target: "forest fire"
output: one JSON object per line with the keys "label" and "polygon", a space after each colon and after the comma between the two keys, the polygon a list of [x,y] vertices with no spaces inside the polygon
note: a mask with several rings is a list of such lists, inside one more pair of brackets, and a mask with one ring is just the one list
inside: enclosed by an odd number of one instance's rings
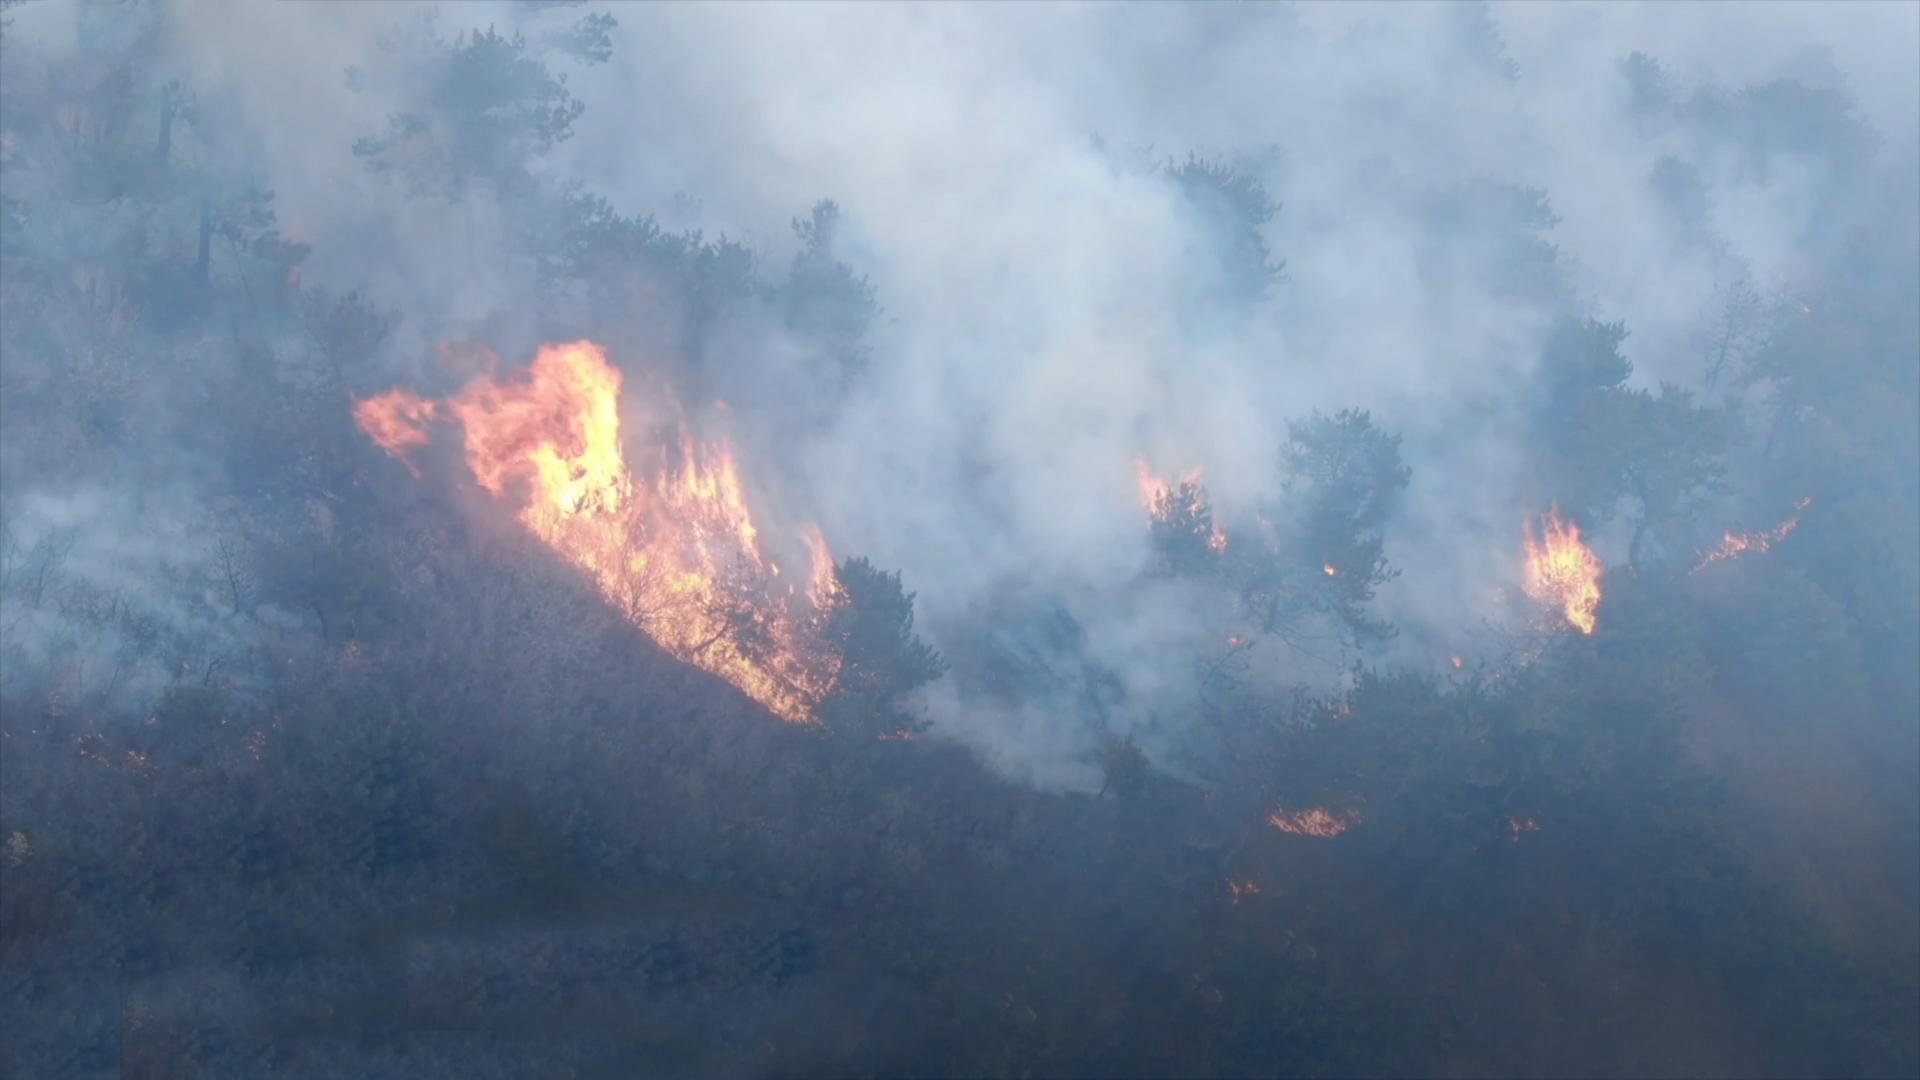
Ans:
{"label": "forest fire", "polygon": [[[697,442],[671,397],[664,401],[669,421],[656,426],[644,455],[631,470],[622,447],[620,411],[621,374],[593,342],[543,346],[522,377],[502,379],[483,373],[445,402],[445,414],[464,429],[466,459],[478,485],[496,497],[520,501],[519,520],[546,544],[592,576],[606,598],[675,657],[723,677],[787,721],[807,722],[831,680],[831,664],[809,642],[804,627],[833,591],[832,559],[816,527],[801,536],[812,557],[812,584],[803,606],[791,595],[776,601],[770,586],[780,570],[764,557],[731,450],[724,441]],[[435,403],[401,389],[356,403],[355,417],[371,439],[413,469],[405,454],[428,440],[425,423],[441,415]]]}
{"label": "forest fire", "polygon": [[1796,503],[1794,515],[1771,530],[1740,534],[1729,531],[1725,532],[1722,545],[1704,554],[1692,570],[1697,571],[1714,562],[1751,551],[1764,553],[1794,531],[1798,526],[1801,514],[1813,501],[1811,497],[1804,497]]}
{"label": "forest fire", "polygon": [[1362,820],[1357,813],[1337,813],[1325,808],[1313,808],[1309,810],[1292,812],[1277,810],[1271,814],[1268,820],[1269,824],[1283,831],[1297,835],[1321,838],[1327,838],[1340,835]]}
{"label": "forest fire", "polygon": [[[1156,476],[1144,457],[1135,457],[1133,465],[1141,503],[1153,520],[1164,523],[1186,518],[1205,510],[1204,471],[1199,468],[1190,469],[1176,481],[1164,480]],[[1206,542],[1208,548],[1216,552],[1224,552],[1228,546],[1228,536],[1216,525],[1209,524]]]}
{"label": "forest fire", "polygon": [[1203,472],[1199,469],[1190,470],[1176,481],[1163,480],[1156,476],[1144,457],[1136,457],[1133,462],[1137,487],[1142,504],[1152,514],[1158,506],[1182,485],[1199,486],[1203,481]]}
{"label": "forest fire", "polygon": [[356,403],[354,410],[355,421],[376,443],[405,465],[417,478],[420,474],[407,455],[411,450],[428,443],[427,425],[437,417],[437,403],[402,389],[394,389]]}
{"label": "forest fire", "polygon": [[1602,596],[1601,582],[1603,567],[1597,556],[1582,542],[1578,526],[1560,521],[1556,507],[1542,517],[1542,535],[1536,539],[1531,522],[1527,527],[1524,588],[1528,595],[1537,601],[1560,609],[1568,622],[1585,635],[1595,631],[1597,608]]}

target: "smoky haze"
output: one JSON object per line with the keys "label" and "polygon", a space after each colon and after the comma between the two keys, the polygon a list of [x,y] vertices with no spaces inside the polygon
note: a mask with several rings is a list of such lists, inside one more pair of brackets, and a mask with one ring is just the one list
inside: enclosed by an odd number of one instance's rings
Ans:
{"label": "smoky haze", "polygon": [[[0,680],[12,740],[58,731],[60,752],[157,790],[172,770],[274,768],[274,753],[387,762],[451,745],[474,763],[368,811],[384,828],[451,797],[494,851],[520,819],[598,818],[540,785],[619,783],[567,772],[544,740],[614,739],[609,763],[702,724],[699,765],[645,765],[686,839],[647,833],[648,854],[552,856],[599,885],[631,872],[702,889],[740,873],[844,928],[878,925],[842,864],[694,858],[709,811],[751,785],[770,819],[819,813],[822,831],[928,789],[1005,812],[1009,851],[965,854],[985,881],[1056,850],[1069,899],[1116,865],[1124,836],[1175,863],[1116,885],[1116,926],[1152,923],[1189,879],[1243,923],[1277,892],[1262,844],[1349,844],[1366,855],[1322,866],[1335,898],[1405,893],[1447,927],[1481,896],[1534,896],[1502,876],[1508,851],[1618,845],[1540,869],[1542,924],[1478,993],[1526,998],[1535,965],[1570,987],[1512,1039],[1452,1018],[1422,996],[1473,957],[1343,951],[1303,917],[1248,933],[1311,993],[1195,966],[1183,930],[1158,930],[1115,1018],[1175,993],[1213,1042],[1156,1044],[1134,1071],[1506,1074],[1577,1071],[1604,1031],[1574,1024],[1591,981],[1671,986],[1669,1003],[1619,1020],[1653,1049],[1591,1066],[1609,1073],[1900,1075],[1920,1061],[1912,1023],[1920,876],[1920,4],[276,4],[45,1],[5,6],[0,521]],[[733,596],[676,638],[649,622],[656,578],[619,579],[577,533],[534,538],[506,503],[542,498],[531,470],[505,492],[475,487],[478,420],[450,421],[464,389],[527,368],[545,344],[597,341],[622,379],[620,451],[633,469],[672,424],[722,493],[737,462],[753,571],[798,582],[816,534],[842,563],[774,609]],[[657,1033],[499,1057],[448,1041],[448,1062],[645,1061],[662,1070],[1103,1074],[1119,1066],[1063,1034],[1088,997],[1047,977],[828,958],[732,1014],[701,999],[718,948],[670,999],[698,1052]],[[115,864],[57,809],[55,766],[31,759],[6,800],[11,875]],[[763,770],[727,739],[780,759],[764,672],[822,674],[812,727],[833,737]],[[1726,895],[1580,908],[1583,875],[1640,889],[1640,865],[1689,862]],[[193,958],[171,957],[117,1005],[187,1031]],[[1011,930],[900,919],[902,955],[1014,946]],[[433,413],[415,444],[382,439],[356,407],[395,392]],[[1327,1034],[1353,1016],[1420,1016],[1382,1056]],[[878,996],[911,985],[950,1019],[888,1034]],[[1824,1018],[1768,1032],[1801,982],[1833,970]],[[459,901],[470,881],[431,869],[456,838],[390,856]],[[1051,963],[1116,954],[1049,915],[1022,932],[1072,941]],[[1613,941],[1657,956],[1667,933],[1691,942],[1675,971],[1606,957]],[[286,1066],[321,1073],[429,1060],[342,1052]],[[1790,924],[1802,968],[1742,977]],[[940,879],[939,859],[917,847],[877,880]],[[744,510],[682,526],[703,557]],[[1307,1016],[1285,1037],[1259,1016],[1277,994]],[[240,1007],[245,977],[215,973],[214,1011]],[[173,731],[238,742],[170,759]],[[290,826],[236,827],[253,845],[297,845]],[[732,1024],[760,1040],[744,1058],[712,1051]],[[1313,807],[1338,826],[1307,836],[1281,810]],[[21,915],[8,936],[59,940],[48,917]],[[193,1042],[156,1037],[156,1060],[192,1063]],[[815,1016],[853,1017],[838,1036],[804,1033]],[[78,972],[52,945],[20,962]],[[378,732],[327,739],[343,716]],[[1567,590],[1592,586],[1589,626]]]}

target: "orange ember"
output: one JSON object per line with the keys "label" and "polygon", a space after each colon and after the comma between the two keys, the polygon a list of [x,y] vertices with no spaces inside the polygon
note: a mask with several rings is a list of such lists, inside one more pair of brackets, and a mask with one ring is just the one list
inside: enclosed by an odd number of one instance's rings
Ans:
{"label": "orange ember", "polygon": [[1560,609],[1569,623],[1586,635],[1595,630],[1597,608],[1602,596],[1601,583],[1603,567],[1596,555],[1581,541],[1578,526],[1560,521],[1556,507],[1542,518],[1543,536],[1536,539],[1532,525],[1527,527],[1524,587],[1528,595],[1537,601]]}
{"label": "orange ember", "polygon": [[1717,548],[1704,554],[1693,570],[1697,571],[1714,562],[1750,551],[1764,553],[1796,529],[1800,520],[1800,515],[1812,502],[1811,496],[1801,499],[1796,505],[1794,515],[1771,530],[1761,532],[1738,534],[1729,531],[1725,532],[1722,544]]}
{"label": "orange ember", "polygon": [[[543,346],[526,372],[503,380],[483,372],[446,403],[447,412],[463,426],[467,462],[479,486],[518,505],[520,522],[557,552],[593,578],[604,596],[673,656],[719,675],[788,721],[806,722],[832,679],[831,666],[801,631],[818,612],[772,598],[775,570],[763,556],[731,451],[726,443],[696,441],[672,400],[644,404],[664,406],[672,422],[647,433],[646,448],[632,469],[623,450],[620,413],[621,376],[596,343]],[[397,390],[360,404],[355,415],[371,438],[397,457],[426,438],[415,417],[433,415],[434,404]],[[814,562],[814,606],[826,599],[820,582],[832,582],[832,559],[816,528],[806,537]],[[391,416],[412,421],[396,438]]]}
{"label": "orange ember", "polygon": [[1298,812],[1276,811],[1269,817],[1269,824],[1283,831],[1298,835],[1325,838],[1339,835],[1361,820],[1357,813],[1340,814],[1324,808],[1315,808]]}

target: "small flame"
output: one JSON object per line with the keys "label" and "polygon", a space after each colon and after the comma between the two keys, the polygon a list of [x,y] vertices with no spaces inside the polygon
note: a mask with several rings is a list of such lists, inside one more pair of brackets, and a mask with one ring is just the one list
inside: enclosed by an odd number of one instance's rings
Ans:
{"label": "small flame", "polygon": [[1249,896],[1258,895],[1261,891],[1260,887],[1256,881],[1250,880],[1236,882],[1231,880],[1227,882],[1230,902],[1237,905],[1244,898]]}
{"label": "small flame", "polygon": [[1523,836],[1540,830],[1540,826],[1537,820],[1531,817],[1509,818],[1509,823],[1512,842],[1519,842]]}
{"label": "small flame", "polygon": [[[1162,522],[1174,520],[1178,512],[1197,510],[1204,502],[1204,470],[1197,467],[1186,472],[1176,481],[1164,480],[1156,476],[1144,457],[1136,456],[1133,462],[1137,489],[1142,504],[1151,518]],[[1229,547],[1229,536],[1216,524],[1212,524],[1206,540],[1207,547],[1214,552],[1223,552]]]}
{"label": "small flame", "polygon": [[822,533],[818,526],[810,523],[801,530],[801,539],[808,549],[810,560],[810,583],[811,595],[816,605],[825,608],[840,594],[840,587],[836,576],[834,559]]}
{"label": "small flame", "polygon": [[1536,539],[1532,525],[1527,526],[1524,590],[1536,601],[1559,608],[1569,623],[1585,635],[1595,632],[1597,608],[1602,596],[1601,583],[1603,568],[1598,558],[1581,540],[1577,525],[1561,522],[1555,507],[1542,517],[1543,537]]}
{"label": "small flame", "polygon": [[1451,655],[1449,659],[1452,667],[1457,670],[1462,669],[1464,665],[1464,661],[1462,657],[1458,655]]}
{"label": "small flame", "polygon": [[1291,812],[1277,810],[1269,816],[1269,824],[1283,831],[1297,835],[1326,838],[1340,835],[1362,820],[1358,813],[1338,813],[1325,808],[1313,808],[1303,811]]}
{"label": "small flame", "polygon": [[1764,553],[1794,531],[1798,526],[1801,514],[1813,501],[1811,497],[1804,497],[1796,503],[1794,515],[1771,530],[1751,533],[1737,534],[1731,531],[1725,532],[1722,544],[1717,548],[1703,554],[1700,560],[1692,569],[1696,572],[1711,563],[1750,551]]}
{"label": "small flame", "polygon": [[1338,569],[1333,564],[1323,564],[1322,570],[1324,575],[1328,577],[1336,577],[1339,573]]}
{"label": "small flame", "polygon": [[1142,505],[1151,513],[1158,513],[1162,504],[1174,495],[1181,484],[1199,486],[1204,483],[1204,470],[1199,468],[1191,469],[1176,481],[1164,480],[1156,476],[1145,458],[1137,455],[1133,461],[1136,483]]}

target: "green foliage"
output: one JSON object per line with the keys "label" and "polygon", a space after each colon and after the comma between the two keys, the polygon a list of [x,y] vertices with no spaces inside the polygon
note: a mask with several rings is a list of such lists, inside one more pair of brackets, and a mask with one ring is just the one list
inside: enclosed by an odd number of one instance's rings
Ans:
{"label": "green foliage", "polygon": [[[1628,332],[1623,323],[1563,321],[1547,340],[1537,377],[1539,400],[1533,423],[1542,501],[1556,503],[1576,521],[1601,522],[1612,518],[1621,499],[1630,499],[1637,510],[1629,562],[1640,566],[1644,541],[1665,533],[1671,541],[1681,539],[1707,500],[1722,491],[1732,418],[1728,412],[1696,406],[1692,392],[1664,383],[1656,394],[1626,386],[1633,369],[1620,350]],[[1692,554],[1682,546],[1671,545],[1669,557],[1686,558]]]}
{"label": "green foliage", "polygon": [[834,365],[835,382],[844,389],[863,373],[871,357],[863,341],[880,313],[871,282],[839,259],[835,249],[840,223],[840,208],[828,199],[815,204],[806,220],[794,220],[793,229],[802,246],[793,261],[784,290],[785,320],[788,328],[823,343]]}
{"label": "green foliage", "polygon": [[879,570],[863,557],[850,557],[835,566],[835,594],[825,614],[822,636],[827,652],[838,662],[832,690],[820,710],[823,721],[835,732],[866,737],[923,730],[925,723],[901,710],[903,696],[943,675],[947,666],[939,654],[913,634],[912,594],[904,591],[899,574]]}
{"label": "green foliage", "polygon": [[603,12],[586,14],[554,41],[555,47],[564,54],[586,63],[603,63],[611,59],[613,49],[611,33],[619,24],[613,15]]}
{"label": "green foliage", "polygon": [[1231,165],[1189,155],[1185,163],[1166,165],[1165,171],[1193,211],[1206,235],[1213,240],[1217,269],[1214,291],[1228,302],[1244,305],[1262,301],[1284,273],[1284,261],[1274,262],[1263,232],[1279,208],[1256,178]]}
{"label": "green foliage", "polygon": [[1260,632],[1286,634],[1303,616],[1320,615],[1331,617],[1354,644],[1390,638],[1393,629],[1364,611],[1378,586],[1398,576],[1384,555],[1384,529],[1412,474],[1399,455],[1400,438],[1378,429],[1366,411],[1344,410],[1331,416],[1317,414],[1289,425],[1289,438],[1280,451],[1283,480],[1280,499],[1270,509],[1265,523],[1278,534],[1275,548],[1267,552],[1248,544],[1234,552],[1234,575],[1245,606]]}
{"label": "green foliage", "polygon": [[458,197],[472,184],[483,182],[502,194],[523,192],[531,185],[530,162],[566,139],[585,106],[566,89],[565,80],[530,53],[524,35],[504,36],[491,29],[463,34],[450,43],[430,43],[432,87],[426,96],[427,110],[393,115],[384,134],[359,138],[352,149],[374,173],[395,175],[406,181],[414,193]]}

